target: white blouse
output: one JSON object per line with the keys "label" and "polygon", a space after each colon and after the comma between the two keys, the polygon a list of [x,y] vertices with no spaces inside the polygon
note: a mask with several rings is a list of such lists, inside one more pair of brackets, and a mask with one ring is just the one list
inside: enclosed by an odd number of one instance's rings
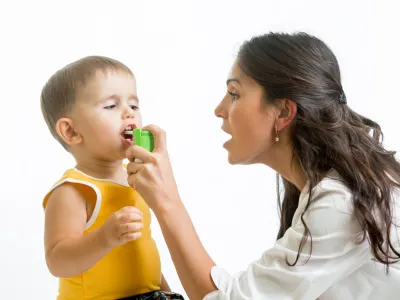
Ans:
{"label": "white blouse", "polygon": [[[300,196],[298,208],[293,217],[292,224],[283,237],[276,242],[272,249],[265,251],[260,259],[250,264],[247,270],[232,277],[221,268],[213,267],[211,271],[211,275],[215,284],[219,290],[209,294],[202,300],[240,300],[238,299],[267,300],[373,300],[400,299],[400,263],[392,264],[387,275],[383,264],[375,261],[367,239],[360,244],[355,241],[362,229],[352,214],[352,194],[344,184],[337,179],[337,173],[332,172],[313,189],[312,201],[303,218],[312,235],[312,253],[309,257],[309,242],[303,249],[297,264],[293,267],[286,265],[285,257],[293,264],[297,255],[298,247],[303,236],[304,227],[301,221],[301,214],[304,210],[309,196],[307,184]],[[396,224],[400,226],[400,194],[396,191],[393,195],[394,215]],[[392,242],[398,252],[400,251],[399,229],[392,225]],[[308,257],[308,262],[304,263]]]}

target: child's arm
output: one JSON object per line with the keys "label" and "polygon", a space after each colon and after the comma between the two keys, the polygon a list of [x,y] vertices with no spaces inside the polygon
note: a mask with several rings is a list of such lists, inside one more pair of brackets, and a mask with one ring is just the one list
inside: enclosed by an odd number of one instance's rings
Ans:
{"label": "child's arm", "polygon": [[171,290],[163,274],[162,275],[160,287],[161,291],[170,292],[171,292]]}
{"label": "child's arm", "polygon": [[[140,237],[140,232],[135,232],[143,227],[142,223],[132,221],[141,221],[142,213],[134,207],[126,207],[112,215],[101,227],[83,236],[84,229],[87,219],[86,201],[76,185],[67,183],[56,188],[50,196],[45,211],[45,242],[46,260],[49,270],[54,276],[64,278],[80,274],[89,269],[108,253],[114,247],[136,239]],[[79,187],[86,188],[84,185]]]}

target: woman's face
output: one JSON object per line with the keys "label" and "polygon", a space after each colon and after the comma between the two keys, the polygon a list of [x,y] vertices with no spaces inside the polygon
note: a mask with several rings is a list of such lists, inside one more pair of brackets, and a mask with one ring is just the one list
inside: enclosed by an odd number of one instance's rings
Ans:
{"label": "woman's face", "polygon": [[244,74],[238,66],[234,64],[227,80],[227,93],[215,110],[216,116],[223,119],[222,130],[231,135],[231,139],[224,143],[224,147],[228,152],[228,159],[231,164],[242,164],[267,163],[268,158],[268,154],[275,143],[275,122],[277,114],[277,108],[270,104],[264,102],[264,92],[262,87],[251,78]]}

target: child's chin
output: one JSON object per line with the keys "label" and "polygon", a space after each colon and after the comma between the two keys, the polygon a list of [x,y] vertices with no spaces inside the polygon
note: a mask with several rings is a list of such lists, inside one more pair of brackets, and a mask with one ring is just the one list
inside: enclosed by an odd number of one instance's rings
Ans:
{"label": "child's chin", "polygon": [[115,157],[117,158],[115,159],[122,160],[126,158],[126,153],[127,147],[124,147],[124,148],[120,150],[118,154]]}
{"label": "child's chin", "polygon": [[132,146],[133,144],[133,140],[126,139],[122,137],[121,138],[122,144],[126,146],[127,147]]}

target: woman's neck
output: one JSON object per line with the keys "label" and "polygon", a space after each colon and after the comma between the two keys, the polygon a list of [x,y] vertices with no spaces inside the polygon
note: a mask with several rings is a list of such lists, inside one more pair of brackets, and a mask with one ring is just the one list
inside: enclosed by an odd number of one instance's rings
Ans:
{"label": "woman's neck", "polygon": [[307,182],[307,177],[305,172],[301,165],[300,159],[298,157],[293,151],[291,144],[287,144],[278,148],[273,155],[270,154],[268,160],[265,164],[269,166],[273,169],[283,177],[294,185],[295,185],[298,190],[301,191],[303,190]]}
{"label": "woman's neck", "polygon": [[299,191],[303,190],[307,182],[307,178],[305,173],[299,161],[296,161],[299,159],[293,159],[293,161],[286,170],[279,174],[294,185]]}

